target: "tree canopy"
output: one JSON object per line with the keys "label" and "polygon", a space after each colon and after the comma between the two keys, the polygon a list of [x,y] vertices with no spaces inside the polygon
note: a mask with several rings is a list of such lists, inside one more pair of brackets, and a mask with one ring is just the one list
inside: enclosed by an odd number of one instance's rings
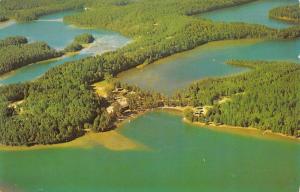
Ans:
{"label": "tree canopy", "polygon": [[272,9],[269,13],[269,16],[270,18],[284,21],[289,22],[300,23],[300,9],[298,4],[294,5],[284,6]]}
{"label": "tree canopy", "polygon": [[[7,38],[6,40],[0,41],[0,47],[3,46],[0,49],[0,74],[2,74],[13,70],[32,63],[45,60],[56,57],[61,56],[62,54],[49,47],[46,43],[41,42],[37,42],[28,44],[24,43],[28,41],[23,38],[18,38],[14,37],[16,38]],[[9,46],[4,46],[7,45]]]}
{"label": "tree canopy", "polygon": [[[256,38],[265,39],[292,39],[300,36],[300,27],[296,26],[286,29],[279,30],[260,25],[241,23],[219,23],[200,18],[192,17],[192,15],[224,7],[234,6],[243,3],[250,2],[250,0],[209,0],[205,1],[191,0],[164,0],[123,1],[117,0],[112,1],[98,0],[89,1],[57,0],[44,0],[38,1],[30,0],[23,4],[18,0],[1,0],[0,12],[10,17],[23,18],[19,20],[28,20],[49,12],[83,6],[89,7],[91,9],[63,18],[66,22],[80,26],[87,27],[103,28],[120,32],[132,38],[132,42],[126,46],[115,51],[106,53],[100,56],[90,57],[58,66],[50,70],[38,80],[29,83],[0,87],[0,142],[9,145],[26,145],[65,142],[73,139],[83,134],[84,127],[88,124],[93,125],[95,130],[103,130],[111,119],[104,111],[107,106],[107,101],[95,94],[90,85],[95,82],[103,80],[106,74],[115,75],[120,72],[144,63],[151,63],[162,58],[197,47],[211,41],[234,39]],[[298,66],[293,64],[267,64],[262,61],[262,66],[246,74],[237,76],[203,81],[193,86],[183,95],[190,101],[182,100],[182,104],[190,104],[191,101],[194,106],[205,104],[209,104],[214,106],[208,118],[225,123],[236,125],[249,125],[293,135],[298,127],[293,127],[295,121],[291,115],[295,115],[294,109],[298,109],[297,95],[299,80]],[[157,103],[150,99],[145,102],[141,102],[134,97],[130,102],[132,107],[149,107]],[[233,102],[219,106],[215,104],[215,100],[222,96],[233,96]],[[262,95],[261,90],[268,90],[267,98]],[[16,101],[24,100],[21,104],[13,105]],[[240,113],[237,118],[233,116]],[[290,86],[285,86],[287,81]],[[251,65],[243,63],[247,66]]]}
{"label": "tree canopy", "polygon": [[28,41],[26,37],[18,36],[14,36],[16,37],[8,37],[2,40],[0,40],[0,49],[3,48],[4,48],[11,45],[19,45],[28,43]]}

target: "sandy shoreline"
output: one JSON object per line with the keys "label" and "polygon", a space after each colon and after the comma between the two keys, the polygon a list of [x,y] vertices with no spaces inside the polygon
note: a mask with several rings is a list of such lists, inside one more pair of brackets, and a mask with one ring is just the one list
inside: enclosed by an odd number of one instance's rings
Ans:
{"label": "sandy shoreline", "polygon": [[253,136],[257,138],[266,139],[280,139],[293,141],[298,142],[300,141],[300,139],[295,137],[290,136],[279,133],[275,133],[271,131],[263,131],[257,128],[249,127],[242,127],[226,125],[221,125],[217,126],[213,125],[206,125],[205,123],[197,122],[191,122],[184,118],[183,117],[183,122],[187,123],[188,124],[195,125],[201,127],[207,128],[212,130],[219,131],[223,132],[236,134],[246,136]]}
{"label": "sandy shoreline", "polygon": [[[264,139],[281,139],[294,141],[299,142],[300,138],[298,138],[280,133],[276,133],[269,130],[264,131],[257,128],[251,127],[245,127],[226,125],[208,125],[204,123],[200,122],[192,122],[184,118],[181,118],[183,122],[191,125],[195,125],[199,127],[206,128],[208,128],[212,130],[225,132],[239,134],[239,135],[250,136],[255,136]],[[183,111],[186,107],[162,107],[164,108],[160,108],[164,111],[168,111],[172,113],[179,114],[182,116]]]}
{"label": "sandy shoreline", "polygon": [[0,29],[2,29],[6,27],[10,26],[16,23],[14,20],[7,20],[9,21],[0,22]]}
{"label": "sandy shoreline", "polygon": [[0,145],[0,152],[8,152],[29,151],[37,150],[56,149],[68,148],[85,149],[90,149],[94,147],[100,146],[104,148],[112,151],[145,150],[150,150],[148,147],[137,141],[131,139],[123,135],[116,130],[111,131],[98,133],[89,132],[82,136],[76,139],[69,142],[57,144],[47,145],[36,145],[28,147],[29,146],[10,146]]}
{"label": "sandy shoreline", "polygon": [[292,24],[299,24],[300,22],[298,19],[291,18],[287,17],[275,17],[271,16],[270,18],[278,21],[286,22]]}
{"label": "sandy shoreline", "polygon": [[[117,131],[133,120],[150,112],[168,112],[174,115],[177,115],[182,117],[182,113],[185,107],[162,107],[155,109],[142,111],[132,116],[130,116],[124,120],[116,123],[116,129],[106,132],[102,132],[98,133],[88,132],[84,135],[69,142],[57,144],[47,145],[35,145],[30,147],[26,146],[10,146],[0,145],[0,151],[6,151],[10,152],[19,151],[24,151],[39,150],[48,149],[71,148],[76,148],[87,149],[92,148],[96,146],[101,146],[105,148],[113,151],[136,150],[150,150],[148,147],[138,142],[126,137]],[[184,118],[182,118],[183,123],[189,124],[201,128],[206,128],[215,131],[223,132],[224,133],[235,134],[247,137],[254,137],[259,139],[276,140],[286,140],[294,142],[299,142],[300,138],[297,138],[279,133],[275,133],[270,131],[263,131],[257,128],[249,127],[248,128],[235,126],[225,125],[206,125],[205,123],[197,122],[191,122]]]}
{"label": "sandy shoreline", "polygon": [[132,116],[130,116],[124,120],[115,124],[115,129],[110,131],[97,133],[91,132],[87,132],[82,136],[75,139],[71,141],[63,143],[54,144],[40,145],[42,144],[31,146],[14,146],[0,145],[0,151],[9,152],[24,151],[43,150],[50,149],[73,148],[89,149],[97,146],[101,146],[107,149],[114,151],[137,150],[150,150],[150,148],[138,142],[126,137],[117,131],[120,129],[126,124],[150,111],[151,110],[140,112]]}

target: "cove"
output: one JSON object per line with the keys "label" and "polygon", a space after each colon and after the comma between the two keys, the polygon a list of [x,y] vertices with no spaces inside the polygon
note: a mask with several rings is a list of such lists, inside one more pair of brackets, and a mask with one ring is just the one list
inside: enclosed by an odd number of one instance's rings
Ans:
{"label": "cove", "polygon": [[225,64],[227,60],[234,59],[261,60],[280,60],[298,62],[298,57],[300,50],[300,39],[296,40],[276,41],[262,41],[248,40],[226,41],[215,42],[209,43],[194,50],[172,56],[140,69],[136,69],[124,72],[119,77],[121,81],[138,86],[147,90],[151,90],[161,92],[165,94],[170,95],[181,89],[185,88],[193,82],[204,78],[213,77],[219,77],[245,71],[248,69]]}
{"label": "cove", "polygon": [[164,112],[151,112],[134,120],[120,128],[117,132],[148,147],[151,150],[143,150],[113,151],[96,144],[92,147],[84,149],[76,148],[48,149],[42,150],[11,152],[0,152],[0,186],[10,186],[14,191],[31,192],[45,191],[50,192],[61,192],[70,191],[79,192],[84,191],[91,192],[96,191],[121,192],[179,191],[206,191],[215,192],[219,191],[228,192],[284,192],[297,191],[300,180],[300,147],[299,142],[279,139],[268,139],[258,136],[253,137],[219,131],[215,131],[183,123],[180,116]]}
{"label": "cove", "polygon": [[11,36],[19,35],[27,37],[31,41],[45,41],[51,46],[57,49],[62,49],[72,42],[76,36],[85,33],[91,33],[97,40],[87,49],[82,50],[79,55],[65,57],[59,60],[37,63],[21,68],[13,72],[0,77],[0,85],[4,85],[34,80],[45,73],[45,72],[54,67],[69,61],[73,61],[82,58],[105,52],[114,50],[125,45],[129,42],[129,39],[117,33],[109,31],[93,29],[83,29],[63,23],[63,17],[70,14],[77,14],[73,11],[69,11],[65,12],[57,13],[41,17],[39,20],[28,23],[14,23],[0,29],[0,39],[2,39]]}
{"label": "cove", "polygon": [[291,4],[295,4],[299,2],[296,0],[260,0],[238,6],[213,11],[198,15],[200,17],[210,19],[215,21],[224,22],[242,22],[256,24],[260,24],[265,25],[272,28],[285,28],[290,26],[290,24],[270,19],[269,20],[268,14],[270,10],[274,8]]}

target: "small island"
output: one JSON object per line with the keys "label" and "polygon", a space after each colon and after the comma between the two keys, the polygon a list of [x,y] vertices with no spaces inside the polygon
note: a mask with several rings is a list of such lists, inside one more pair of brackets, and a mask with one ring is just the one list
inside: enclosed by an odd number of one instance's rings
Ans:
{"label": "small island", "polygon": [[299,4],[294,4],[296,5],[285,6],[272,9],[269,13],[269,17],[273,19],[279,20],[287,22],[296,23],[300,23],[300,9]]}
{"label": "small island", "polygon": [[81,50],[89,44],[93,43],[95,41],[95,37],[94,39],[93,35],[86,33],[79,35],[75,37],[74,41],[64,49],[64,52],[77,52]]}

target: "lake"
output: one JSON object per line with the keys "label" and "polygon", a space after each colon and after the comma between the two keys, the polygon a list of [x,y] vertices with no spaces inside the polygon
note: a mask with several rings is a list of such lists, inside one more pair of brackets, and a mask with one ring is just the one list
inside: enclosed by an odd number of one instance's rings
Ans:
{"label": "lake", "polygon": [[290,26],[290,24],[271,19],[270,20],[268,14],[271,9],[282,6],[299,3],[297,0],[259,0],[254,2],[253,2],[242,5],[214,11],[209,12],[199,15],[200,17],[210,19],[214,21],[223,22],[242,22],[254,24],[260,24],[265,25],[272,28],[285,28]]}
{"label": "lake", "polygon": [[[90,192],[98,191],[115,192],[164,192],[169,191],[180,192],[184,191],[195,192],[201,191],[216,192],[297,192],[300,184],[300,143],[297,141],[269,136],[265,136],[260,133],[243,130],[220,130],[205,128],[183,123],[180,116],[170,113],[157,111],[148,113],[126,123],[100,140],[90,140],[84,148],[76,146],[57,148],[50,148],[20,151],[0,151],[0,190],[4,191],[29,192],[64,192],[68,191],[77,192],[85,191]],[[224,64],[227,59],[247,59],[288,60],[297,62],[300,49],[300,40],[290,41],[266,41],[246,40],[244,41],[227,41],[210,43],[194,50],[167,58],[141,69],[135,69],[121,74],[120,78],[124,81],[139,85],[146,89],[151,89],[170,94],[196,80],[212,76],[222,76],[242,72],[247,69],[239,68]],[[259,1],[239,7],[243,8],[247,6],[253,10],[253,4],[257,7],[258,12],[266,10],[259,7],[262,3],[271,1]],[[232,14],[224,9],[219,11],[228,14]],[[53,42],[53,46],[63,46]],[[277,7],[279,1],[274,1]],[[20,71],[20,75],[27,73]]]}
{"label": "lake", "polygon": [[77,192],[85,191],[90,192],[96,191],[117,192],[150,192],[155,191],[162,192],[169,191],[180,192],[184,191],[235,192],[297,192],[300,181],[300,142],[274,138],[268,138],[259,135],[247,136],[240,134],[212,130],[183,123],[180,116],[164,112],[152,112],[138,118],[126,124],[116,132],[131,141],[147,147],[147,149],[139,148],[132,150],[115,151],[106,148],[99,144],[95,144],[88,148],[69,148],[11,152],[0,152],[0,180],[3,186],[10,186],[11,191],[37,192],[41,191],[54,192],[64,192],[68,191]]}
{"label": "lake", "polygon": [[96,38],[95,42],[87,49],[82,50],[79,55],[65,57],[58,60],[47,62],[37,63],[20,68],[12,72],[0,77],[0,85],[4,85],[28,81],[34,80],[42,75],[50,69],[65,62],[77,60],[81,58],[114,50],[125,45],[129,42],[129,39],[117,33],[109,31],[92,29],[82,29],[63,23],[63,17],[69,14],[77,14],[73,11],[69,11],[67,12],[57,13],[42,17],[39,20],[28,23],[12,23],[0,29],[0,40],[9,36],[19,35],[27,37],[30,42],[35,41],[43,41],[47,43],[52,47],[60,50],[70,44],[76,36],[85,33],[90,33]]}
{"label": "lake", "polygon": [[171,95],[177,91],[186,87],[193,82],[203,78],[223,76],[245,71],[248,69],[225,64],[227,60],[234,59],[263,60],[279,60],[299,62],[298,56],[300,52],[300,39],[296,40],[276,41],[258,41],[252,40],[230,41],[226,41],[209,43],[194,50],[172,56],[140,69],[135,69],[124,72],[119,75],[119,79],[124,82],[138,86],[147,90],[149,90],[161,92],[167,95]]}
{"label": "lake", "polygon": [[[123,73],[119,76],[121,81],[141,87],[147,90],[158,91],[170,95],[179,90],[186,87],[194,81],[205,78],[235,74],[246,70],[247,69],[232,66],[225,64],[227,60],[234,59],[263,60],[286,60],[298,62],[298,56],[300,52],[300,39],[288,41],[260,41],[248,40],[226,41],[209,43],[194,50],[172,56],[140,69],[134,69]],[[274,1],[267,0],[265,1],[259,1],[235,7],[218,10],[200,15],[200,17],[210,18],[214,20],[227,22],[238,21],[261,24],[276,28],[283,27],[287,27],[292,25],[268,19],[268,11],[275,7],[298,2],[294,0],[272,0]]]}

